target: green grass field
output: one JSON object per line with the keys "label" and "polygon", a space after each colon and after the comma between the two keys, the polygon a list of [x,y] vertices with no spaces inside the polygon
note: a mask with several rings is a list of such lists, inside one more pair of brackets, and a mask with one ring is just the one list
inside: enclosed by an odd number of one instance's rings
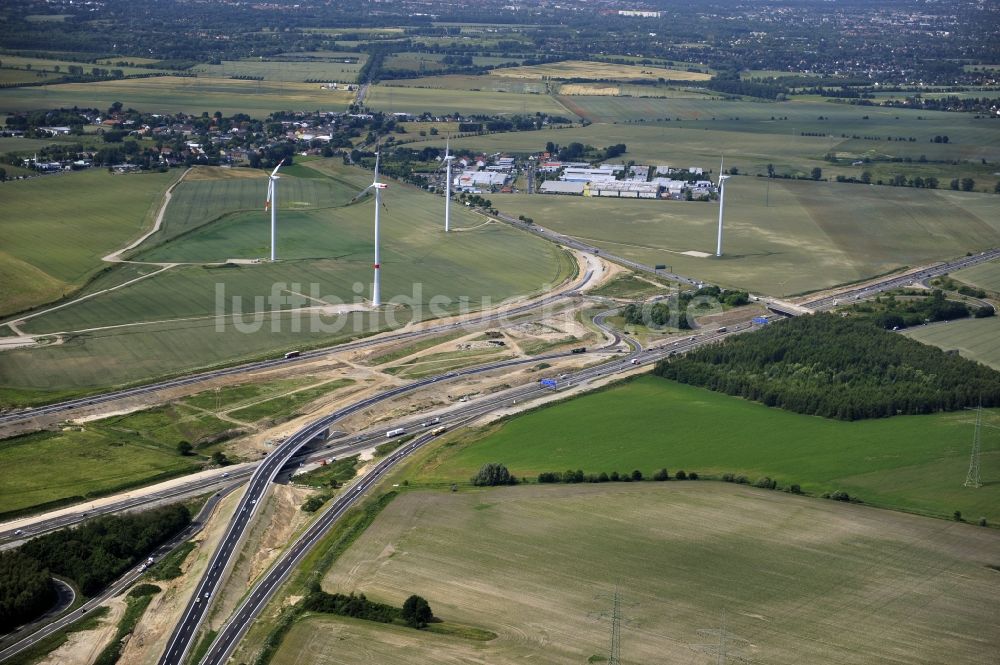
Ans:
{"label": "green grass field", "polygon": [[725,233],[722,259],[694,257],[682,252],[699,251],[714,254],[718,220],[718,202],[618,200],[568,196],[518,195],[495,197],[495,205],[509,215],[531,217],[537,225],[573,236],[611,252],[651,265],[670,264],[674,272],[774,296],[801,293],[880,274],[898,268],[952,258],[1000,244],[1000,220],[992,213],[999,199],[993,195],[842,184],[739,177],[727,181]]}
{"label": "green grass field", "polygon": [[[403,304],[379,313],[335,314],[292,312],[290,308],[361,301],[370,295],[373,203],[369,198],[349,206],[315,210],[304,206],[283,210],[279,218],[279,264],[264,263],[211,269],[197,265],[182,266],[108,294],[27,321],[24,330],[36,333],[67,332],[64,344],[5,352],[0,363],[0,386],[25,390],[73,389],[120,384],[222,363],[339,341],[408,322],[414,316],[430,317],[458,309],[461,297],[469,297],[475,308],[517,295],[537,293],[567,277],[574,269],[571,259],[553,245],[498,223],[487,224],[462,207],[453,211],[453,233],[444,241],[440,223],[442,199],[401,184],[393,184],[386,195],[382,221],[383,300]],[[233,213],[138,255],[145,261],[215,262],[266,256],[270,215],[260,211]],[[199,201],[259,201],[258,180],[233,179],[206,184],[197,181],[180,186],[177,198],[184,209],[165,229],[189,228],[219,213],[209,205],[199,208]],[[325,180],[283,177],[280,192],[321,193],[329,204],[342,200],[346,185],[324,185]],[[235,326],[233,297],[242,297],[243,320],[253,329],[254,311],[260,311],[260,324],[252,331]],[[349,181],[364,172],[327,163],[315,163]],[[274,307],[269,300],[273,288],[292,301]],[[223,318],[216,318],[219,293],[225,306]],[[294,196],[278,199],[296,205]]]}
{"label": "green grass field", "polygon": [[[591,97],[595,104],[607,105],[608,113],[618,113],[613,109],[623,104],[639,106],[685,104],[693,110],[702,109],[709,103],[731,108],[715,121],[708,119],[664,122],[642,122],[611,124],[597,122],[586,127],[555,128],[531,132],[496,134],[455,139],[455,146],[486,152],[539,152],[550,141],[563,146],[575,141],[600,148],[621,143],[629,148],[623,159],[639,163],[702,167],[715,172],[724,153],[727,167],[737,167],[742,174],[765,174],[770,163],[778,175],[807,176],[813,167],[821,167],[824,178],[834,179],[838,175],[859,178],[864,170],[872,171],[875,180],[896,175],[936,177],[945,189],[952,178],[974,177],[976,191],[992,191],[998,179],[993,163],[1000,162],[1000,125],[974,120],[966,114],[933,114],[918,122],[917,115],[901,110],[898,122],[890,115],[871,115],[868,121],[860,120],[862,111],[831,104],[795,103],[704,102],[697,99],[650,99],[611,97]],[[559,97],[574,112],[585,112],[574,104],[585,97]],[[948,131],[950,143],[931,143],[933,136]],[[887,140],[898,134],[919,138],[916,142]],[[436,139],[410,144],[415,148],[439,144]],[[662,117],[666,110],[649,109],[649,119]],[[855,130],[858,136],[879,136],[880,140],[852,139]],[[838,161],[835,165],[824,158],[829,153],[836,153]],[[822,113],[831,118],[829,122],[815,119]],[[821,136],[801,136],[804,130]],[[931,162],[920,163],[921,155]],[[854,162],[872,160],[855,166]]]}
{"label": "green grass field", "polygon": [[89,75],[95,66],[105,69],[120,69],[126,75],[158,73],[165,71],[153,68],[137,67],[125,65],[121,66],[113,64],[119,60],[136,60],[127,57],[111,60],[109,64],[100,63],[96,64],[76,61],[12,55],[4,54],[2,60],[4,67],[11,67],[31,71],[41,70],[47,72],[57,72],[61,74],[67,74],[70,66],[79,66]]}
{"label": "green grass field", "polygon": [[[964,412],[849,422],[834,421],[782,411],[721,394],[652,377],[646,378],[513,419],[484,438],[463,434],[460,445],[441,447],[419,475],[422,482],[445,483],[468,480],[484,462],[503,461],[515,475],[535,476],[540,472],[582,468],[586,472],[642,470],[647,476],[663,466],[673,473],[679,469],[717,476],[727,472],[744,473],[752,480],[768,474],[785,486],[796,483],[812,494],[842,489],[870,504],[942,516],[957,510],[974,519],[983,515],[1000,522],[1000,430],[990,430],[983,436],[982,474],[985,485],[977,489],[963,487],[974,433],[974,413]],[[987,422],[1000,426],[1000,410],[985,412]]]}
{"label": "green grass field", "polygon": [[[241,177],[224,178],[225,170],[218,170],[184,180],[175,188],[160,231],[149,238],[140,250],[142,260],[158,261],[160,256],[156,249],[151,248],[205,225],[242,212],[269,220],[269,213],[265,212],[263,204],[267,186],[266,173],[240,170]],[[348,179],[329,178],[291,177],[285,172],[280,181],[278,195],[279,211],[301,211],[329,208],[347,204],[364,185]],[[238,257],[220,250],[222,257],[218,251],[208,261],[217,261]],[[315,170],[295,165],[291,169],[303,169],[303,174],[318,175]],[[264,238],[269,243],[269,235]]]}
{"label": "green grass field", "polygon": [[[352,83],[356,81],[358,72],[368,57],[365,53],[335,53],[323,58],[315,57],[300,60],[294,56],[287,56],[277,60],[263,60],[253,59],[232,61],[227,60],[218,65],[200,64],[191,70],[210,77],[223,78],[235,76],[260,76],[266,81],[292,82],[319,81]],[[357,60],[354,62],[344,62],[345,59]]]}
{"label": "green grass field", "polygon": [[952,275],[957,279],[985,290],[1000,294],[1000,261],[992,261],[987,263],[982,264],[956,272]]}
{"label": "green grass field", "polygon": [[376,85],[371,87],[365,101],[370,108],[381,111],[419,114],[424,112],[439,113],[457,112],[461,113],[526,114],[532,115],[538,112],[567,117],[571,113],[550,96],[542,94],[521,94],[485,90],[476,91],[406,87]]}
{"label": "green grass field", "polygon": [[11,313],[56,299],[77,289],[102,267],[101,257],[123,246],[150,227],[164,191],[179,176],[179,172],[126,175],[111,175],[100,168],[62,175],[50,176],[3,184],[3,196],[6,213],[0,221],[0,234],[4,239],[0,254],[0,314]]}
{"label": "green grass field", "polygon": [[909,329],[904,334],[921,342],[947,350],[958,350],[961,356],[1000,369],[1000,316],[981,319],[966,319]]}
{"label": "green grass field", "polygon": [[230,412],[233,417],[250,422],[255,422],[267,418],[274,418],[280,416],[290,416],[300,408],[312,401],[329,394],[341,388],[354,384],[352,379],[339,379],[268,399]]}
{"label": "green grass field", "polygon": [[646,65],[626,65],[593,61],[568,60],[559,62],[494,70],[496,75],[512,78],[547,79],[582,79],[615,81],[654,80],[661,78],[669,80],[696,81],[705,81],[710,78],[710,74]]}
{"label": "green grass field", "polygon": [[1000,536],[995,530],[715,483],[646,483],[629,485],[520,487],[461,493],[407,492],[393,501],[336,563],[323,582],[327,591],[366,593],[369,598],[398,605],[413,592],[426,598],[437,617],[495,632],[498,638],[483,642],[316,614],[295,624],[272,662],[276,665],[358,663],[565,663],[606,662],[611,628],[609,620],[616,586],[621,595],[621,663],[714,663],[723,623],[728,659],[779,664],[836,662],[844,664],[982,662],[1000,647],[992,619],[998,610],[991,570],[984,564],[995,563]]}
{"label": "green grass field", "polygon": [[311,385],[320,382],[315,376],[304,376],[261,383],[257,382],[237,385],[219,389],[200,392],[188,397],[184,398],[183,403],[198,408],[212,411],[229,410],[268,399],[272,396],[278,395]]}
{"label": "green grass field", "polygon": [[36,83],[53,79],[60,78],[61,74],[39,70],[14,69],[13,68],[0,68],[0,85],[5,85],[31,83]]}
{"label": "green grass field", "polygon": [[521,79],[511,79],[488,75],[441,75],[407,79],[397,79],[383,82],[383,86],[438,89],[446,90],[479,92],[497,92],[519,94],[546,94],[547,88],[544,82]]}
{"label": "green grass field", "polygon": [[73,497],[97,496],[121,488],[135,486],[158,478],[190,472],[201,467],[200,458],[179,456],[176,446],[179,441],[186,440],[194,445],[201,438],[233,428],[232,424],[187,407],[167,406],[151,410],[89,422],[81,426],[81,431],[43,432],[0,441],[0,465],[6,469],[18,469],[0,476],[0,514]]}
{"label": "green grass field", "polygon": [[54,85],[6,90],[0,100],[0,112],[14,112],[74,106],[106,108],[116,101],[141,111],[156,113],[193,113],[221,111],[225,115],[244,113],[260,118],[279,110],[303,110],[344,111],[353,99],[354,93],[321,89],[320,85],[292,82],[252,81],[217,78],[165,77]]}
{"label": "green grass field", "polygon": [[[14,152],[23,153],[29,153],[40,149],[55,142],[53,139],[34,139],[11,137],[0,137],[0,153]],[[4,169],[8,169],[8,174],[10,174],[11,165],[4,165]]]}

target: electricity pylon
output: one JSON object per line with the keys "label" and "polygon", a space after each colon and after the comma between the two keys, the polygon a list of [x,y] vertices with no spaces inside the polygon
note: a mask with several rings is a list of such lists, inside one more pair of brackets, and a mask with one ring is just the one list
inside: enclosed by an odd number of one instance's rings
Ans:
{"label": "electricity pylon", "polygon": [[964,486],[978,488],[982,485],[981,481],[980,466],[982,415],[982,408],[981,402],[977,410],[977,414],[974,438],[970,459],[970,464]]}

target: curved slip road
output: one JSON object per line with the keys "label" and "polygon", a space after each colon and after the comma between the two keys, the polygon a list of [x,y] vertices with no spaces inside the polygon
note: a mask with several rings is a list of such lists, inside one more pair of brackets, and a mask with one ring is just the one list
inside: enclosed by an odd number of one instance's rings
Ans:
{"label": "curved slip road", "polygon": [[[110,599],[122,593],[144,573],[146,566],[142,564],[137,564],[109,586],[102,594],[87,601],[79,608],[36,630],[37,625],[29,627],[20,633],[5,637],[6,641],[11,643],[0,651],[0,662],[9,659],[30,648],[40,641],[89,615]],[[236,489],[237,485],[233,486],[212,496],[205,504],[189,525],[172,539],[155,550],[151,555],[154,559],[159,559],[198,533],[218,503],[228,493]]]}

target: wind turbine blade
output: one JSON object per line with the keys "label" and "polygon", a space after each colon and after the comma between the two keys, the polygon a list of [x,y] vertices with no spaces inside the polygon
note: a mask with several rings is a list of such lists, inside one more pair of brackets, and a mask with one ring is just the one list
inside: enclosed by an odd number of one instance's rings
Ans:
{"label": "wind turbine blade", "polygon": [[721,185],[722,180],[722,176],[724,172],[724,154],[721,158],[720,165],[720,169],[718,179],[718,183],[720,183]]}
{"label": "wind turbine blade", "polygon": [[284,160],[282,158],[272,172],[270,177],[272,178],[276,177],[276,175],[279,169],[283,164]]}
{"label": "wind turbine blade", "polygon": [[273,195],[274,181],[269,179],[265,204],[265,210],[269,209]]}
{"label": "wind turbine blade", "polygon": [[370,190],[376,185],[374,184],[370,185],[362,190],[352,199],[350,203],[353,203],[365,196],[368,192]]}

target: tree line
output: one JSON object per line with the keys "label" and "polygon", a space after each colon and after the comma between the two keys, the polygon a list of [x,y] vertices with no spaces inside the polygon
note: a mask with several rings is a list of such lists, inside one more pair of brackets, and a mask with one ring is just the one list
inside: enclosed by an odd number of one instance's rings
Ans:
{"label": "tree line", "polygon": [[422,629],[435,618],[427,600],[417,595],[412,595],[407,598],[402,608],[369,600],[364,594],[331,594],[323,591],[316,583],[302,602],[302,609],[308,611],[326,613],[383,623],[402,623],[413,628]]}
{"label": "tree line", "polygon": [[773,323],[754,334],[739,336],[658,362],[653,372],[658,376],[810,415],[849,420],[958,410],[980,404],[987,407],[1000,406],[1000,372],[985,366],[873,326],[871,322],[827,314],[816,314]]}
{"label": "tree line", "polygon": [[60,530],[28,541],[18,551],[25,556],[37,562],[40,567],[73,580],[83,594],[90,596],[98,592],[119,576],[144,558],[190,523],[191,515],[186,506],[178,504],[133,514],[104,516],[91,520],[76,528]]}
{"label": "tree line", "polygon": [[[586,473],[582,470],[568,470],[564,472],[541,472],[536,479],[539,484],[545,484],[564,483],[568,484],[585,483],[628,482],[640,482],[646,480],[651,480],[659,482],[670,480],[671,476],[666,468],[661,468],[654,472],[651,476],[647,477],[638,469],[634,470],[630,473],[621,473],[617,471],[596,473]],[[687,472],[679,469],[674,475],[675,480],[699,480],[699,475],[695,472]]]}
{"label": "tree line", "polygon": [[30,619],[44,613],[56,600],[56,593],[52,583],[50,571],[36,559],[26,555],[18,550],[0,551],[0,633],[8,632]]}

